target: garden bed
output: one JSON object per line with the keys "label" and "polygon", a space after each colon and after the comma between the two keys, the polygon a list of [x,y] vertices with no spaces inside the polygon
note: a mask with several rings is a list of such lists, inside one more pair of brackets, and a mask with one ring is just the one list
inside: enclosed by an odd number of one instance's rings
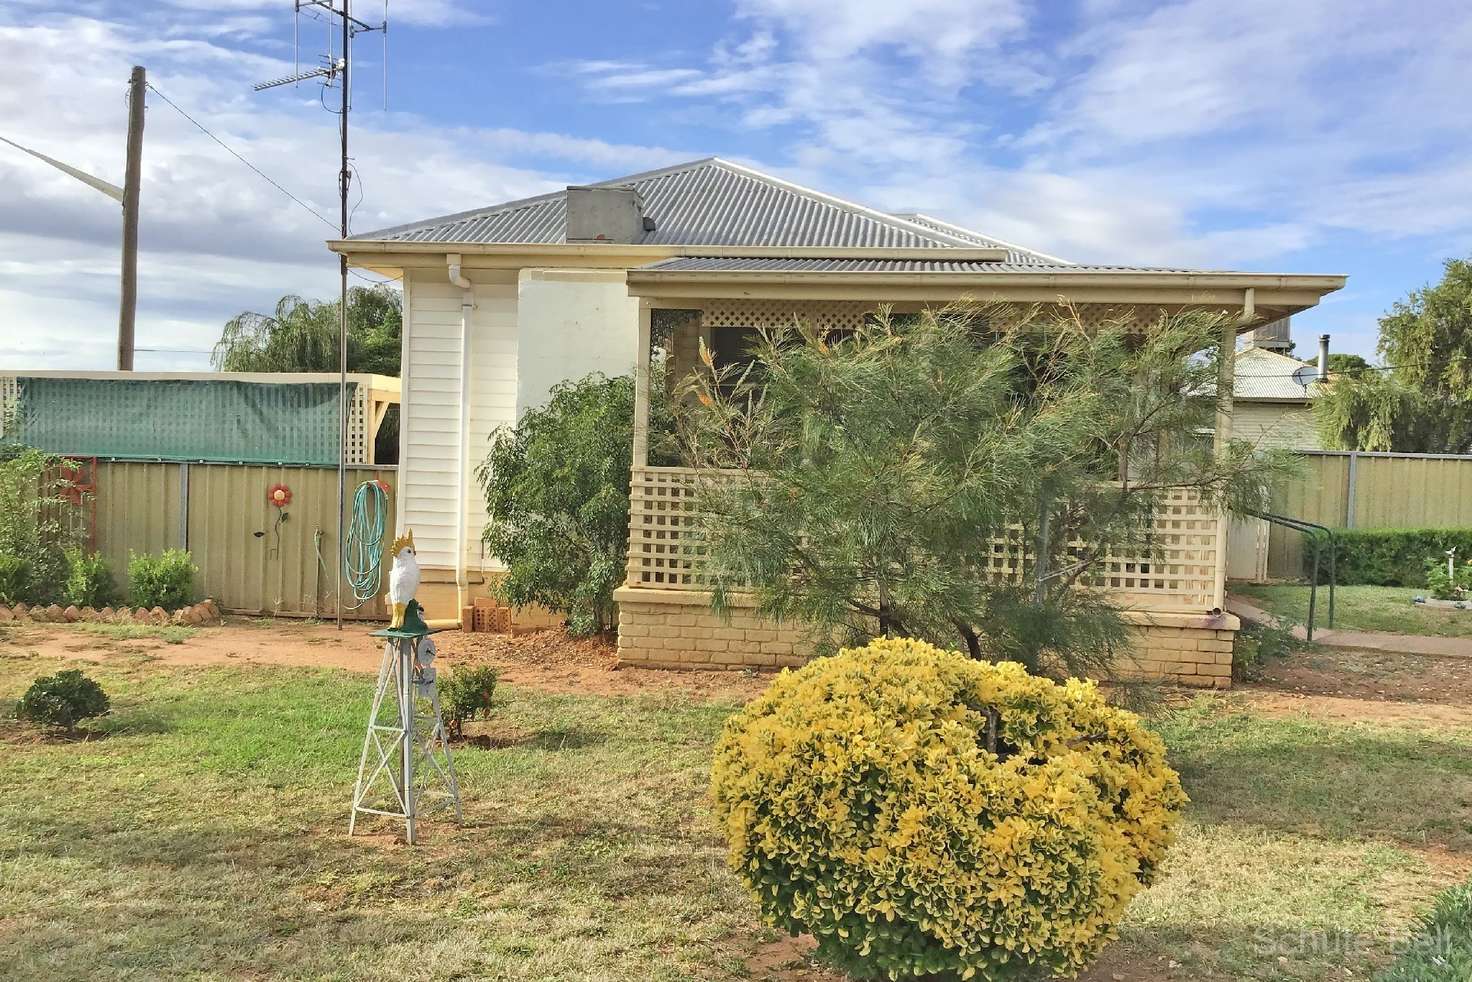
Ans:
{"label": "garden bed", "polygon": [[[807,962],[808,945],[764,931],[724,862],[704,801],[710,750],[726,716],[765,679],[612,671],[597,644],[440,634],[443,659],[501,666],[503,703],[492,720],[466,728],[490,746],[456,749],[467,811],[464,826],[426,820],[422,846],[409,850],[389,831],[347,839],[346,812],[378,650],[363,634],[315,625],[234,622],[171,645],[157,638],[117,642],[53,624],[0,630],[0,704],[11,702],[31,679],[84,655],[113,700],[113,715],[90,724],[108,740],[8,742],[0,784],[0,956],[10,978],[203,976],[609,980],[836,980]],[[1451,663],[1310,651],[1267,666],[1264,680],[1223,695],[1173,695],[1155,716],[1193,800],[1161,881],[1134,901],[1118,942],[1085,979],[1335,979],[1370,975],[1437,894],[1472,872],[1472,721],[1472,686]],[[577,691],[589,678],[604,681],[606,691]]]}

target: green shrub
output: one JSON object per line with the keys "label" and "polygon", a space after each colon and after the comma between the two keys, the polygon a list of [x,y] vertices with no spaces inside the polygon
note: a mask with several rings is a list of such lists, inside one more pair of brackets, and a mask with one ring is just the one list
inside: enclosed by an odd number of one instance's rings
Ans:
{"label": "green shrub", "polygon": [[80,521],[75,503],[63,494],[76,465],[34,449],[24,449],[0,459],[0,603],[55,603],[62,595],[68,572],[66,549],[76,541]]}
{"label": "green shrub", "polygon": [[447,729],[451,737],[460,737],[464,723],[478,715],[488,718],[493,707],[495,690],[498,680],[498,671],[492,666],[466,666],[454,670],[438,678],[438,687]]}
{"label": "green shrub", "polygon": [[131,553],[129,562],[130,596],[134,606],[148,608],[156,606],[172,610],[188,605],[194,598],[194,578],[199,572],[187,550],[169,549],[156,555]]}
{"label": "green shrub", "polygon": [[[1428,560],[1440,560],[1444,567],[1446,551],[1455,547],[1460,558],[1472,559],[1472,528],[1446,528],[1442,529],[1335,529],[1336,580],[1339,585],[1378,585],[1422,588],[1427,586],[1426,573]],[[1303,553],[1304,579],[1312,579],[1312,551],[1305,542]],[[1326,549],[1321,552],[1319,583],[1328,583],[1328,553]]]}
{"label": "green shrub", "polygon": [[766,692],[728,720],[714,755],[711,799],[728,841],[730,866],[746,883],[767,921],[792,933],[813,933],[823,956],[857,977],[1018,979],[1077,973],[1111,937],[1131,898],[1148,882],[1163,858],[1186,797],[1159,741],[1131,712],[1108,705],[1093,684],[1074,680],[1061,684],[1027,673],[1018,662],[985,663],[917,641],[881,639],[779,675]]}
{"label": "green shrub", "polygon": [[1472,977],[1472,882],[1445,891],[1438,897],[1432,909],[1420,919],[1420,929],[1393,965],[1376,977],[1377,982],[1465,982]]}
{"label": "green shrub", "polygon": [[105,715],[110,709],[109,699],[99,684],[78,670],[66,670],[36,679],[16,705],[16,717],[72,731],[80,720]]}
{"label": "green shrub", "polygon": [[492,435],[489,454],[475,471],[485,497],[488,519],[482,535],[487,551],[504,562],[508,571],[498,587],[499,596],[513,605],[540,604],[565,615],[568,628],[578,635],[610,630],[617,624],[613,592],[623,582],[628,547],[634,387],[631,377],[608,378],[595,374],[554,386],[546,405],[528,410],[514,428],[502,428]]}
{"label": "green shrub", "polygon": [[99,553],[87,553],[76,547],[67,549],[66,556],[69,570],[64,592],[65,602],[82,607],[101,607],[111,603],[118,597],[112,575],[105,558]]}
{"label": "green shrub", "polygon": [[1425,577],[1427,589],[1434,598],[1445,600],[1466,600],[1472,597],[1472,563],[1465,562],[1459,565],[1455,565],[1450,573],[1444,560],[1427,560],[1425,567]]}
{"label": "green shrub", "polygon": [[32,581],[32,564],[26,559],[17,555],[0,554],[0,603],[13,604],[25,600],[30,594],[30,585]]}

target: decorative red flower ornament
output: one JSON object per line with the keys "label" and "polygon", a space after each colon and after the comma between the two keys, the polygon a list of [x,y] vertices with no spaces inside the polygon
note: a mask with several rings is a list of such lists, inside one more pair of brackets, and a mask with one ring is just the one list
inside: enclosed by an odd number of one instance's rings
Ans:
{"label": "decorative red flower ornament", "polygon": [[291,503],[292,492],[285,484],[274,484],[267,490],[267,497],[268,503],[279,508],[283,508]]}

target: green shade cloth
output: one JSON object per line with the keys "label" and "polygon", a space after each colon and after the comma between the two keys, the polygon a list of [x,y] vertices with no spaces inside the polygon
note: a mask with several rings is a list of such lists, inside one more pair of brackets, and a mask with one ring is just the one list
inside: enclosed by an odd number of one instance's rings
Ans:
{"label": "green shade cloth", "polygon": [[339,461],[338,386],[332,383],[277,384],[228,380],[129,380],[20,377],[18,411],[12,435],[18,442],[53,453],[126,459],[332,465]]}

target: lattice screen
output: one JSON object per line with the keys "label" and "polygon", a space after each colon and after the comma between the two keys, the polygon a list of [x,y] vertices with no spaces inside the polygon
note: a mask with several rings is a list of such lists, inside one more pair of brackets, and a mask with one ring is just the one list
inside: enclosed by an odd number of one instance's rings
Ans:
{"label": "lattice screen", "polygon": [[[346,461],[349,465],[373,463],[372,442],[368,435],[371,420],[370,391],[368,384],[349,376],[348,435]],[[292,401],[290,387],[278,384],[261,387],[259,399],[266,400],[271,390],[280,390],[283,394],[271,397],[268,407],[296,423],[298,435],[310,427],[327,427],[316,436],[328,445],[328,452],[334,459],[337,442],[335,396],[329,414],[331,418],[309,420],[303,415],[293,416],[288,414],[299,413],[300,404]],[[0,423],[4,423],[19,406],[21,376],[0,374]],[[197,413],[172,420],[174,426],[213,425],[217,422],[206,418],[202,425]],[[135,456],[120,449],[108,451],[104,450],[97,456]],[[148,432],[154,435],[141,438],[146,442],[154,441],[158,426],[156,422]],[[143,457],[160,456],[159,450],[147,447]],[[81,452],[81,448],[69,451],[64,448],[54,448],[58,452]],[[233,381],[229,375],[220,375],[220,381]],[[269,451],[264,450],[253,457],[269,456]],[[84,404],[89,412],[95,404],[89,401]],[[190,454],[186,459],[196,459],[199,455]]]}
{"label": "lattice screen", "polygon": [[[867,315],[876,309],[877,304],[871,302],[754,300],[712,300],[704,303],[702,323],[705,327],[728,327],[732,326],[775,327],[789,323],[796,317],[817,327],[831,329],[851,329],[861,325]],[[1074,304],[1072,312],[1085,327],[1097,329],[1107,325],[1116,325],[1132,331],[1143,331],[1157,323],[1161,313],[1159,308],[1095,304]]]}
{"label": "lattice screen", "polygon": [[772,300],[747,301],[743,300],[713,300],[705,303],[702,321],[704,327],[778,327],[789,323],[796,317],[819,328],[832,329],[853,329],[863,324],[866,313],[873,309],[874,305],[861,302],[820,301],[816,302]]}
{"label": "lattice screen", "polygon": [[[1149,533],[1149,548],[1136,555],[1111,555],[1101,560],[1081,585],[1108,593],[1118,604],[1156,610],[1206,610],[1215,606],[1216,551],[1221,547],[1221,524],[1217,513],[1204,505],[1194,491],[1176,488],[1162,495],[1155,509]],[[694,502],[702,481],[719,480],[719,474],[690,468],[635,468],[632,480],[627,585],[649,589],[705,590],[699,567],[704,552]],[[993,540],[985,564],[995,578],[1022,583],[1034,559],[1023,529],[1014,528],[1003,538]],[[1081,554],[1086,544],[1074,541],[1070,551]]]}
{"label": "lattice screen", "polygon": [[691,590],[704,589],[696,568],[703,552],[696,519],[695,500],[702,472],[691,468],[635,468],[632,475],[630,510],[630,540],[628,556],[628,586],[652,589]]}

